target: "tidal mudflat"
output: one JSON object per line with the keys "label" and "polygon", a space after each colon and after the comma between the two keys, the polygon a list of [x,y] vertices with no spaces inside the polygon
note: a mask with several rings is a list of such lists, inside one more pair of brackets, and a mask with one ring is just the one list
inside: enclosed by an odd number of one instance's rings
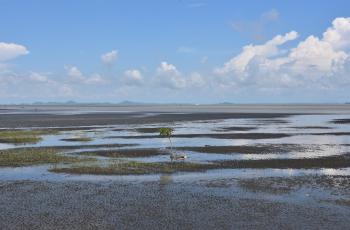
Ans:
{"label": "tidal mudflat", "polygon": [[[270,106],[177,106],[81,107],[6,107],[0,115],[0,229],[36,228],[86,229],[143,228],[152,229],[167,228],[174,229],[178,226],[191,229],[224,228],[286,229],[346,229],[350,223],[350,122],[350,105]],[[174,129],[171,142],[158,134],[161,127],[170,127]],[[172,161],[169,156],[174,153],[186,155],[186,159]]]}

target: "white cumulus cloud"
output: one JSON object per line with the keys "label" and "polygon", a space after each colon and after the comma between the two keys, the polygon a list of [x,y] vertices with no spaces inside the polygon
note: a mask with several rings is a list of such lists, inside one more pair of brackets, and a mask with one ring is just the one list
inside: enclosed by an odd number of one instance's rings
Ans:
{"label": "white cumulus cloud", "polygon": [[165,61],[163,61],[157,69],[156,74],[153,80],[157,87],[170,89],[173,90],[187,89],[204,87],[207,83],[200,73],[196,72],[193,72],[189,74],[184,74],[178,70],[176,66]]}
{"label": "white cumulus cloud", "polygon": [[20,56],[28,54],[29,52],[25,46],[13,43],[8,43],[0,42],[0,62],[4,62],[9,60],[14,59]]}
{"label": "white cumulus cloud", "polygon": [[186,82],[182,75],[178,70],[173,64],[170,64],[165,61],[163,61],[157,69],[156,74],[155,80],[156,84],[162,87],[172,89],[180,89],[186,87]]}
{"label": "white cumulus cloud", "polygon": [[144,78],[140,71],[136,69],[125,70],[124,75],[123,81],[126,85],[135,86],[139,86],[144,85]]}
{"label": "white cumulus cloud", "polygon": [[272,57],[279,54],[279,50],[278,46],[282,45],[288,41],[296,39],[298,36],[298,32],[292,31],[284,35],[278,35],[264,44],[260,45],[253,45],[251,44],[243,47],[243,51],[238,55],[234,57],[224,64],[224,66],[215,70],[216,74],[226,74],[230,72],[234,72],[237,74],[242,74],[246,70],[247,66],[251,61],[254,57],[261,56],[268,57]]}
{"label": "white cumulus cloud", "polygon": [[350,18],[336,18],[333,22],[331,27],[326,30],[320,38],[314,35],[309,36],[304,40],[300,41],[295,47],[285,50],[279,47],[289,41],[297,39],[299,33],[292,31],[284,35],[279,35],[261,45],[248,45],[244,47],[241,53],[235,56],[218,68],[214,69],[214,73],[218,75],[219,81],[223,81],[227,85],[241,86],[248,85],[255,85],[261,88],[292,87],[297,87],[310,88],[314,87],[323,88],[330,88],[335,85],[345,84],[350,81],[347,70],[350,63],[349,53],[350,43]]}
{"label": "white cumulus cloud", "polygon": [[113,64],[116,60],[118,57],[118,52],[117,50],[113,50],[111,51],[101,55],[101,59],[104,64],[109,65]]}
{"label": "white cumulus cloud", "polygon": [[86,76],[75,66],[66,66],[65,68],[68,76],[70,77],[72,81],[79,83],[86,84],[103,84],[107,82],[100,74],[95,73],[90,76]]}
{"label": "white cumulus cloud", "polygon": [[31,72],[29,76],[29,79],[35,82],[39,82],[44,83],[50,82],[50,80],[47,75],[46,75],[39,73],[35,72]]}
{"label": "white cumulus cloud", "polygon": [[77,67],[73,66],[66,66],[65,68],[67,72],[67,74],[68,76],[74,78],[72,79],[80,80],[84,80],[84,77],[82,73]]}

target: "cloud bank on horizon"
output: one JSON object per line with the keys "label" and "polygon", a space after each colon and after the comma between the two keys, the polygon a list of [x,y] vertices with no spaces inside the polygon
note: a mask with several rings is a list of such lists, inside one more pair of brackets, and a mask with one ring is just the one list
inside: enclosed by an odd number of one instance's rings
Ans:
{"label": "cloud bank on horizon", "polygon": [[[260,97],[267,95],[280,99],[274,100],[269,97],[271,102],[287,101],[290,93],[301,93],[306,97],[299,102],[314,101],[314,95],[322,95],[319,100],[323,100],[324,96],[350,91],[350,17],[338,17],[333,20],[320,36],[310,35],[303,39],[297,31],[292,30],[284,34],[279,34],[260,44],[251,44],[243,46],[240,52],[218,66],[209,66],[205,69],[185,71],[181,70],[169,60],[161,60],[157,66],[151,66],[118,70],[118,61],[123,58],[123,53],[115,49],[101,54],[100,59],[101,65],[106,67],[105,71],[86,73],[73,63],[64,64],[62,73],[34,71],[19,71],[10,64],[16,59],[30,58],[30,47],[20,44],[0,42],[0,99],[2,103],[9,101],[52,100],[111,101],[131,100],[144,101],[157,101],[157,97],[162,97],[163,102],[197,102],[226,100],[239,103],[239,98],[250,95],[254,92],[255,97],[249,97],[250,102],[259,102]],[[263,15],[264,20],[276,20],[279,16],[278,11],[274,10]],[[196,50],[182,46],[175,52],[191,55]],[[207,65],[208,56],[204,56],[201,61],[202,65]],[[342,97],[345,102],[350,98]],[[151,53],[148,58],[153,58]]]}
{"label": "cloud bank on horizon", "polygon": [[244,46],[242,52],[225,63],[222,67],[216,68],[214,72],[218,75],[226,77],[223,82],[241,87],[243,85],[258,85],[266,89],[270,88],[274,89],[279,88],[298,88],[302,87],[309,88],[336,88],[340,86],[348,86],[350,82],[349,71],[349,67],[350,61],[349,57],[350,39],[350,18],[337,18],[332,22],[332,26],[327,29],[320,38],[316,36],[312,35],[301,41],[294,47],[287,49],[279,48],[284,44],[298,38],[298,34],[295,30],[283,35],[277,35],[272,39],[261,45],[250,45]]}

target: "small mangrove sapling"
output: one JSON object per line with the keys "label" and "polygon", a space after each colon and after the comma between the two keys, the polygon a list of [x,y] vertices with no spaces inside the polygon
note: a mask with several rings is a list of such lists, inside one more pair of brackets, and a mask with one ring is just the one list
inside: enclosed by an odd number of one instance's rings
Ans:
{"label": "small mangrove sapling", "polygon": [[163,127],[159,129],[159,135],[165,137],[167,137],[169,140],[170,144],[170,148],[172,151],[172,143],[171,138],[173,131],[173,129],[168,127]]}
{"label": "small mangrove sapling", "polygon": [[168,127],[163,127],[159,129],[159,132],[160,136],[167,137],[169,140],[170,144],[170,148],[171,152],[170,157],[171,161],[176,160],[183,160],[187,158],[187,156],[183,154],[176,154],[172,152],[172,143],[171,139],[173,131],[173,129]]}

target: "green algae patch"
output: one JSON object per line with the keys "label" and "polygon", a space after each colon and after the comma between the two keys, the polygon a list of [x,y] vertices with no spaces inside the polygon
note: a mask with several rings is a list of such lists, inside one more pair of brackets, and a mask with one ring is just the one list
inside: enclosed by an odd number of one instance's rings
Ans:
{"label": "green algae patch", "polygon": [[19,149],[4,150],[0,151],[0,167],[16,167],[32,165],[47,164],[56,164],[73,163],[89,161],[93,161],[96,159],[90,158],[86,158],[70,156],[64,155],[59,153],[59,150],[50,148],[23,148]]}
{"label": "green algae patch", "polygon": [[60,131],[50,129],[47,129],[43,130],[4,130],[0,131],[0,143],[18,144],[37,143],[41,141],[42,139],[41,135],[49,135],[58,134],[59,132]]}

